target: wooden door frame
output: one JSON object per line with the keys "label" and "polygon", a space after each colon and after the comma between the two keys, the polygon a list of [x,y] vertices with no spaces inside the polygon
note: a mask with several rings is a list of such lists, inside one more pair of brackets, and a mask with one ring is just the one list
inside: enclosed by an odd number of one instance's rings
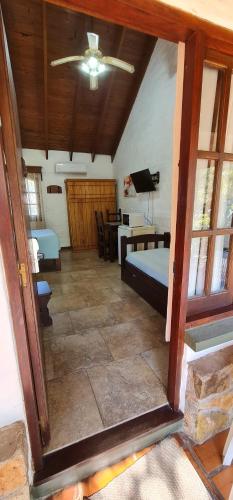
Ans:
{"label": "wooden door frame", "polygon": [[[19,329],[24,328],[24,337],[30,351],[30,365],[32,372],[32,383],[35,394],[36,422],[34,422],[30,431],[35,438],[37,442],[42,438],[44,443],[48,443],[49,435],[49,428],[45,386],[38,330],[38,321],[31,270],[25,214],[25,207],[23,201],[22,190],[25,182],[22,158],[21,141],[16,98],[13,79],[2,14],[0,9],[0,71],[1,89],[0,100],[1,122],[1,133],[2,137],[1,148],[5,163],[4,175],[6,178],[3,189],[7,189],[6,194],[9,198],[10,213],[12,224],[9,228],[9,233],[13,230],[13,236],[17,274],[16,278],[20,287],[20,302],[18,306],[21,311],[21,316],[18,315]],[[35,461],[42,464],[41,455],[41,448]],[[14,295],[9,297],[12,308],[16,300]],[[23,266],[24,278],[23,280],[20,271]],[[21,356],[21,349],[19,344],[19,360]],[[24,366],[22,359],[22,371]],[[7,253],[4,258],[7,259]]]}
{"label": "wooden door frame", "polygon": [[[192,202],[194,189],[192,184],[195,168],[194,161],[190,162],[189,169],[187,169],[187,158],[192,158],[193,151],[196,146],[198,125],[198,111],[200,104],[200,90],[203,60],[205,48],[209,47],[233,55],[232,33],[228,30],[199,19],[178,9],[166,6],[155,0],[107,0],[100,0],[96,2],[89,0],[47,0],[48,3],[54,4],[90,15],[159,37],[178,43],[182,41],[186,43],[186,62],[190,48],[195,47],[199,57],[191,62],[191,72],[190,91],[183,96],[182,133],[186,140],[181,140],[179,187],[177,220],[181,217],[177,226],[175,255],[176,265],[176,273],[174,284],[169,381],[169,400],[174,410],[179,406],[179,394],[182,354],[183,354],[185,314],[187,303],[187,284],[189,265],[190,241],[190,209]],[[23,317],[20,293],[16,292],[18,285],[18,276],[13,245],[13,229],[8,221],[7,225],[9,234],[4,259],[10,301],[14,304],[12,311],[17,348],[25,401],[32,452],[35,469],[39,471],[43,462],[36,408],[37,404],[34,390],[34,382],[31,367],[31,362],[26,332],[19,323],[19,318]],[[191,98],[192,108],[191,121],[183,107],[189,103]],[[0,220],[0,232],[4,230]],[[0,187],[4,190],[3,183]],[[200,32],[193,36],[194,32]]]}

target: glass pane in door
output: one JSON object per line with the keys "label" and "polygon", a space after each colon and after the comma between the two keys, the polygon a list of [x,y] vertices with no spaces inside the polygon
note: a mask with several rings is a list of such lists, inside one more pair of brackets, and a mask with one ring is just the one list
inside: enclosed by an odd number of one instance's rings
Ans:
{"label": "glass pane in door", "polygon": [[217,135],[219,111],[221,88],[222,90],[222,83],[223,71],[205,65],[203,71],[201,106],[200,117],[199,134],[198,149],[208,151],[216,151]]}
{"label": "glass pane in door", "polygon": [[194,205],[193,222],[193,230],[202,230],[210,228],[212,199],[215,168],[215,162],[213,161],[199,159],[197,162],[196,178],[195,195]]}
{"label": "glass pane in door", "polygon": [[225,142],[225,146],[224,151],[228,153],[233,153],[233,79],[232,77],[231,82],[230,97],[228,111],[227,125]]}
{"label": "glass pane in door", "polygon": [[226,228],[233,227],[233,162],[223,162],[223,166],[221,184],[220,196],[218,216],[218,221],[217,223],[219,228]]}
{"label": "glass pane in door", "polygon": [[192,239],[190,265],[188,294],[189,298],[197,296],[202,296],[204,293],[205,280],[208,245],[208,237],[200,237]]}
{"label": "glass pane in door", "polygon": [[211,291],[216,293],[221,291],[226,288],[226,282],[227,268],[229,249],[229,243],[230,239],[229,235],[221,235],[216,237],[215,243],[214,260]]}

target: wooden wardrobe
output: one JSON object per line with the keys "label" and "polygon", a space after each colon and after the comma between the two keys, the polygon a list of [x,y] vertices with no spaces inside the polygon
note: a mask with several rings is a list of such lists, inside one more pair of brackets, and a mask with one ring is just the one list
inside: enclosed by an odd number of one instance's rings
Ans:
{"label": "wooden wardrobe", "polygon": [[95,216],[95,210],[103,212],[105,221],[106,219],[106,210],[108,209],[112,212],[116,212],[116,181],[107,179],[67,179],[65,182],[66,186],[67,204],[68,212],[69,228],[71,244],[73,250],[93,249],[97,247],[97,234]]}

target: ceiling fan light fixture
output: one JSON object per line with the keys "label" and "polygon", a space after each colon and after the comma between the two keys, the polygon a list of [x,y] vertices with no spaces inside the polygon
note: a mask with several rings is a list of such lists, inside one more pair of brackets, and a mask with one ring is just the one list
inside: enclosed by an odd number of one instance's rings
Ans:
{"label": "ceiling fan light fixture", "polygon": [[104,72],[106,68],[105,64],[101,63],[98,59],[92,56],[91,57],[85,60],[81,65],[81,69],[86,73],[93,76],[98,76],[99,74]]}
{"label": "ceiling fan light fixture", "polygon": [[57,60],[51,61],[51,65],[55,66],[69,62],[78,61],[82,61],[80,68],[84,72],[90,76],[90,89],[95,91],[98,87],[98,76],[102,73],[107,69],[108,65],[121,69],[130,73],[134,73],[134,66],[120,59],[114,57],[108,56],[103,56],[102,52],[99,49],[99,37],[96,33],[87,33],[89,48],[85,50],[84,54],[79,56],[71,56]]}
{"label": "ceiling fan light fixture", "polygon": [[88,66],[86,62],[84,62],[81,64],[81,68],[85,73],[89,74],[89,70],[90,71]]}
{"label": "ceiling fan light fixture", "polygon": [[91,56],[88,60],[88,62],[87,63],[91,70],[95,70],[95,69],[97,70],[99,62],[98,64],[98,62],[97,58],[93,56]]}

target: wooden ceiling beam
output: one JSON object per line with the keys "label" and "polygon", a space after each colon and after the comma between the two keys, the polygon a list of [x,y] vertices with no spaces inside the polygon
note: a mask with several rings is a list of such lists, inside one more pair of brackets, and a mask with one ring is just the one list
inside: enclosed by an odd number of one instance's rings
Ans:
{"label": "wooden ceiling beam", "polygon": [[[102,130],[111,97],[112,89],[114,82],[116,73],[116,69],[110,75],[108,83],[107,92],[104,97],[101,103],[101,107],[102,111],[95,131],[93,143],[91,156],[92,158],[92,162],[94,162],[98,145],[99,138]],[[113,52],[114,57],[119,58],[124,41],[126,30],[126,28],[120,27],[115,48]]]}
{"label": "wooden ceiling beam", "polygon": [[46,1],[42,0],[42,15],[43,37],[43,73],[44,95],[44,139],[46,159],[48,159],[48,150],[49,146],[48,141],[48,45],[47,22],[47,6]]}
{"label": "wooden ceiling beam", "polygon": [[74,160],[73,159],[73,155],[74,151],[76,134],[75,135],[76,129],[76,119],[80,94],[81,88],[81,76],[77,75],[76,83],[75,87],[75,91],[73,108],[72,121],[71,130],[71,134],[70,153],[70,161]]}
{"label": "wooden ceiling beam", "polygon": [[[81,85],[81,75],[79,71],[77,73],[75,88],[74,100],[71,127],[70,135],[71,139],[70,144],[70,161],[74,160],[73,159],[73,155],[75,146],[76,132],[76,120],[78,109],[78,105],[80,101]],[[93,22],[93,18],[85,18],[84,23],[83,30],[81,31],[80,46],[80,54],[82,54],[85,48],[85,41],[86,34],[88,31],[88,24],[89,26],[90,31],[92,31]]]}
{"label": "wooden ceiling beam", "polygon": [[135,72],[135,76],[133,80],[129,98],[128,103],[123,113],[118,133],[117,132],[116,138],[113,145],[111,157],[113,162],[119,144],[122,136],[129,117],[130,113],[135,101],[149,62],[153,51],[157,41],[157,38],[153,38],[149,36],[146,42],[145,52],[144,52],[142,60],[139,69]]}

